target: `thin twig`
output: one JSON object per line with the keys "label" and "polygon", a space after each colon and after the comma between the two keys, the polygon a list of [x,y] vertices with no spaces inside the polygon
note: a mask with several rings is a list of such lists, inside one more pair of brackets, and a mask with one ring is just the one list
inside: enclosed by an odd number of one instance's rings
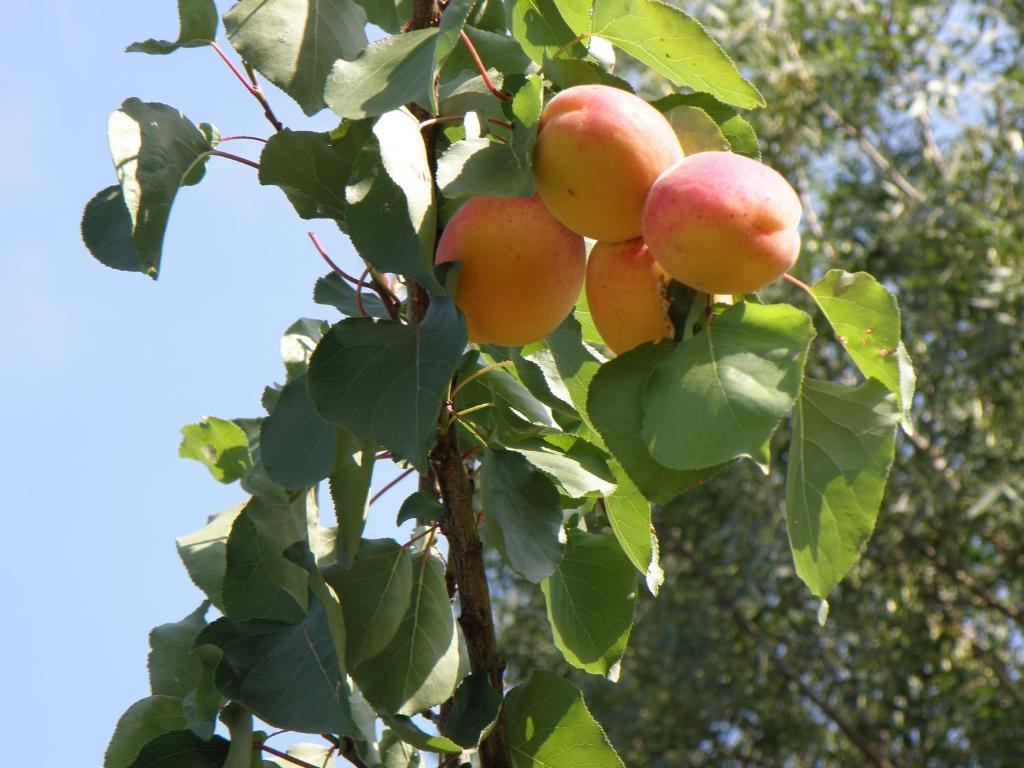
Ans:
{"label": "thin twig", "polygon": [[[440,116],[427,119],[423,121],[419,124],[420,130],[435,124],[444,123],[460,122],[465,119],[465,115],[456,115],[454,116]],[[487,118],[487,122],[494,125],[498,125],[510,129],[514,128],[512,123],[495,118]]]}
{"label": "thin twig", "polygon": [[784,273],[782,276],[784,280],[800,288],[809,294],[813,297],[812,288],[802,281],[788,273]]}
{"label": "thin twig", "polygon": [[277,132],[283,130],[283,125],[273,112],[265,95],[257,81],[250,65],[246,64],[245,67],[250,76],[248,81],[242,74],[219,45],[211,40],[210,45],[243,86],[263,107],[265,116]]}
{"label": "thin twig", "polygon": [[267,139],[259,137],[246,135],[233,135],[231,136],[223,137],[218,140],[218,144],[239,140],[247,140],[261,142],[265,144],[267,143]]}
{"label": "thin twig", "polygon": [[365,278],[370,273],[370,269],[368,266],[360,276],[357,284],[355,287],[355,300],[357,308],[361,315],[361,316],[366,317],[368,316],[363,305],[362,296],[362,289],[370,284]]}
{"label": "thin twig", "polygon": [[504,361],[486,366],[476,371],[461,381],[454,389],[448,399],[453,400],[464,386],[478,378],[496,369],[513,365],[513,361]]}
{"label": "thin twig", "polygon": [[222,157],[251,167],[258,170],[260,169],[259,163],[240,156],[218,150],[209,150],[208,154],[212,156]]}
{"label": "thin twig", "polygon": [[416,471],[415,468],[409,468],[384,486],[370,498],[368,505],[372,505],[374,503],[382,496],[411,474]]}
{"label": "thin twig", "polygon": [[492,81],[481,59],[472,42],[464,30],[460,30],[460,37],[467,49],[485,84],[492,94],[501,100],[509,103],[513,99],[509,94],[505,93],[497,88]]}
{"label": "thin twig", "polygon": [[417,541],[435,532],[439,524],[440,523],[435,523],[427,529],[409,539],[402,547],[404,549],[409,547]]}
{"label": "thin twig", "polygon": [[310,763],[268,746],[264,743],[259,745],[261,750],[273,755],[302,768],[321,768],[311,763]]}
{"label": "thin twig", "polygon": [[359,285],[359,280],[343,271],[330,257],[320,242],[316,234],[312,232],[308,232],[307,234],[319,254],[336,274],[355,285]]}

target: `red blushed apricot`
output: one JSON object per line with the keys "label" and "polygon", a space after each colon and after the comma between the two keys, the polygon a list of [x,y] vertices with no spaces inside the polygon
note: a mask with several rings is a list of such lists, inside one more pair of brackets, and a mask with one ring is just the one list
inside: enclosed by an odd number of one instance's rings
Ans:
{"label": "red blushed apricot", "polygon": [[582,85],[566,89],[554,97],[542,112],[532,166],[537,193],[556,218],[573,231],[599,241],[616,242],[637,238],[641,232],[641,213],[647,194],[660,173],[682,158],[683,152],[672,127],[660,112],[638,97],[626,91],[603,85]]}
{"label": "red blushed apricot", "polygon": [[469,341],[519,346],[539,340],[551,333],[568,315],[580,294],[585,272],[585,250],[582,237],[572,232],[556,220],[537,197],[502,197],[478,196],[465,203],[449,221],[438,244],[436,263],[461,262],[455,301],[465,316]]}
{"label": "red blushed apricot", "polygon": [[662,174],[651,189],[643,211],[644,238],[653,256],[673,279],[705,293],[720,294],[741,294],[755,291],[780,276],[792,266],[799,255],[800,237],[797,228],[802,214],[799,196],[780,174],[755,160],[729,152],[704,152],[687,157]]}
{"label": "red blushed apricot", "polygon": [[669,277],[650,254],[642,239],[636,239],[619,243],[598,242],[593,248],[588,259],[585,282],[588,305],[596,327],[605,342],[617,355],[645,342],[671,338],[674,334],[674,328],[668,314],[668,303],[666,292]]}

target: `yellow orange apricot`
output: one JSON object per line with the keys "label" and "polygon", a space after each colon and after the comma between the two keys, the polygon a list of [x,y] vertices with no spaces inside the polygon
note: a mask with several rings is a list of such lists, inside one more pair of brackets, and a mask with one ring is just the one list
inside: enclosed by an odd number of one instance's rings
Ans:
{"label": "yellow orange apricot", "polygon": [[469,341],[517,346],[540,340],[555,330],[571,311],[581,291],[585,268],[585,249],[582,237],[572,232],[556,220],[537,197],[504,197],[478,196],[465,203],[449,221],[438,244],[436,263],[461,262],[455,300],[465,317]]}
{"label": "yellow orange apricot", "polygon": [[641,213],[646,196],[659,174],[684,156],[673,128],[662,114],[642,99],[626,91],[605,85],[581,85],[566,89],[554,97],[542,111],[532,167],[537,193],[556,218],[573,231],[598,241],[617,242],[635,238],[641,235]]}
{"label": "yellow orange apricot", "polygon": [[798,195],[780,174],[755,160],[729,152],[704,152],[689,156],[663,173],[652,187],[643,210],[643,234],[652,255],[672,278],[702,292],[716,294],[741,294],[755,291],[780,276],[792,266],[799,254],[801,205]]}
{"label": "yellow orange apricot", "polygon": [[618,243],[597,242],[591,251],[587,264],[585,285],[588,305],[597,330],[605,342],[617,355],[645,342],[671,338],[674,334],[674,328],[668,314],[667,284],[670,278],[650,254],[642,238]]}

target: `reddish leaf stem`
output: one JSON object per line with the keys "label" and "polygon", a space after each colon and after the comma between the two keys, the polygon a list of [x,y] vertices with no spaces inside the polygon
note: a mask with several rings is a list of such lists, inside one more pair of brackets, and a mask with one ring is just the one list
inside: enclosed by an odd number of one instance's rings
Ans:
{"label": "reddish leaf stem", "polygon": [[261,750],[273,755],[302,768],[319,768],[319,767],[300,759],[294,757],[284,752],[280,751],[268,746],[264,743],[259,746]]}
{"label": "reddish leaf stem", "polygon": [[807,284],[788,273],[784,273],[782,276],[784,280],[800,288],[813,296],[812,289]]}
{"label": "reddish leaf stem", "polygon": [[409,547],[417,541],[425,537],[434,533],[438,527],[440,523],[435,523],[427,529],[414,536],[402,546],[403,549]]}
{"label": "reddish leaf stem", "polygon": [[416,471],[415,468],[409,468],[384,486],[370,498],[368,505],[373,505],[377,500],[411,474]]}
{"label": "reddish leaf stem", "polygon": [[307,234],[319,254],[335,273],[346,280],[357,286],[359,284],[359,280],[343,271],[330,257],[320,242],[316,234],[310,231]]}
{"label": "reddish leaf stem", "polygon": [[223,143],[238,140],[248,140],[260,142],[266,144],[267,140],[263,138],[254,136],[244,135],[232,135],[234,136],[223,137],[218,140],[218,143]]}
{"label": "reddish leaf stem", "polygon": [[[454,116],[440,116],[430,118],[421,122],[420,127],[421,130],[432,125],[442,123],[458,122],[464,120],[465,115],[456,115]],[[514,128],[512,123],[495,118],[487,118],[487,122],[494,125],[498,125],[510,129]]]}
{"label": "reddish leaf stem", "polygon": [[251,167],[258,170],[260,169],[259,163],[240,156],[218,150],[210,150],[207,154],[214,156],[226,158]]}
{"label": "reddish leaf stem", "polygon": [[210,45],[243,86],[263,107],[265,116],[277,132],[283,130],[283,125],[274,113],[256,79],[255,74],[250,66],[246,65],[250,80],[246,79],[222,49],[215,41],[211,41]]}
{"label": "reddish leaf stem", "polygon": [[371,269],[367,267],[360,276],[357,284],[355,287],[355,298],[356,304],[361,316],[366,317],[368,316],[363,305],[362,298],[362,289],[370,284],[365,279]]}
{"label": "reddish leaf stem", "polygon": [[464,30],[460,30],[460,37],[463,43],[466,47],[486,86],[494,96],[505,102],[510,102],[513,98],[508,94],[503,92],[496,87],[490,77],[474,45]]}

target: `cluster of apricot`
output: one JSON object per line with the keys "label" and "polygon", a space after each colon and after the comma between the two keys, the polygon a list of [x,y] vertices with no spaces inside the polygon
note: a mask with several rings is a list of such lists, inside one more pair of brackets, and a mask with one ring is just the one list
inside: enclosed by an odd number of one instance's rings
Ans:
{"label": "cluster of apricot", "polygon": [[[588,303],[597,329],[612,352],[621,353],[639,344],[673,336],[666,289],[672,279],[708,295],[749,294],[783,274],[795,262],[801,245],[797,228],[801,213],[799,197],[780,174],[756,161],[731,152],[713,151],[685,156],[673,127],[661,113],[636,95],[604,85],[583,85],[561,91],[543,109],[532,164],[537,197],[475,197],[461,207],[446,226],[438,247],[437,263],[461,261],[455,300],[465,316],[470,341],[519,346],[544,338],[562,322],[575,305],[585,280]],[[584,237],[596,241],[587,260]]]}

